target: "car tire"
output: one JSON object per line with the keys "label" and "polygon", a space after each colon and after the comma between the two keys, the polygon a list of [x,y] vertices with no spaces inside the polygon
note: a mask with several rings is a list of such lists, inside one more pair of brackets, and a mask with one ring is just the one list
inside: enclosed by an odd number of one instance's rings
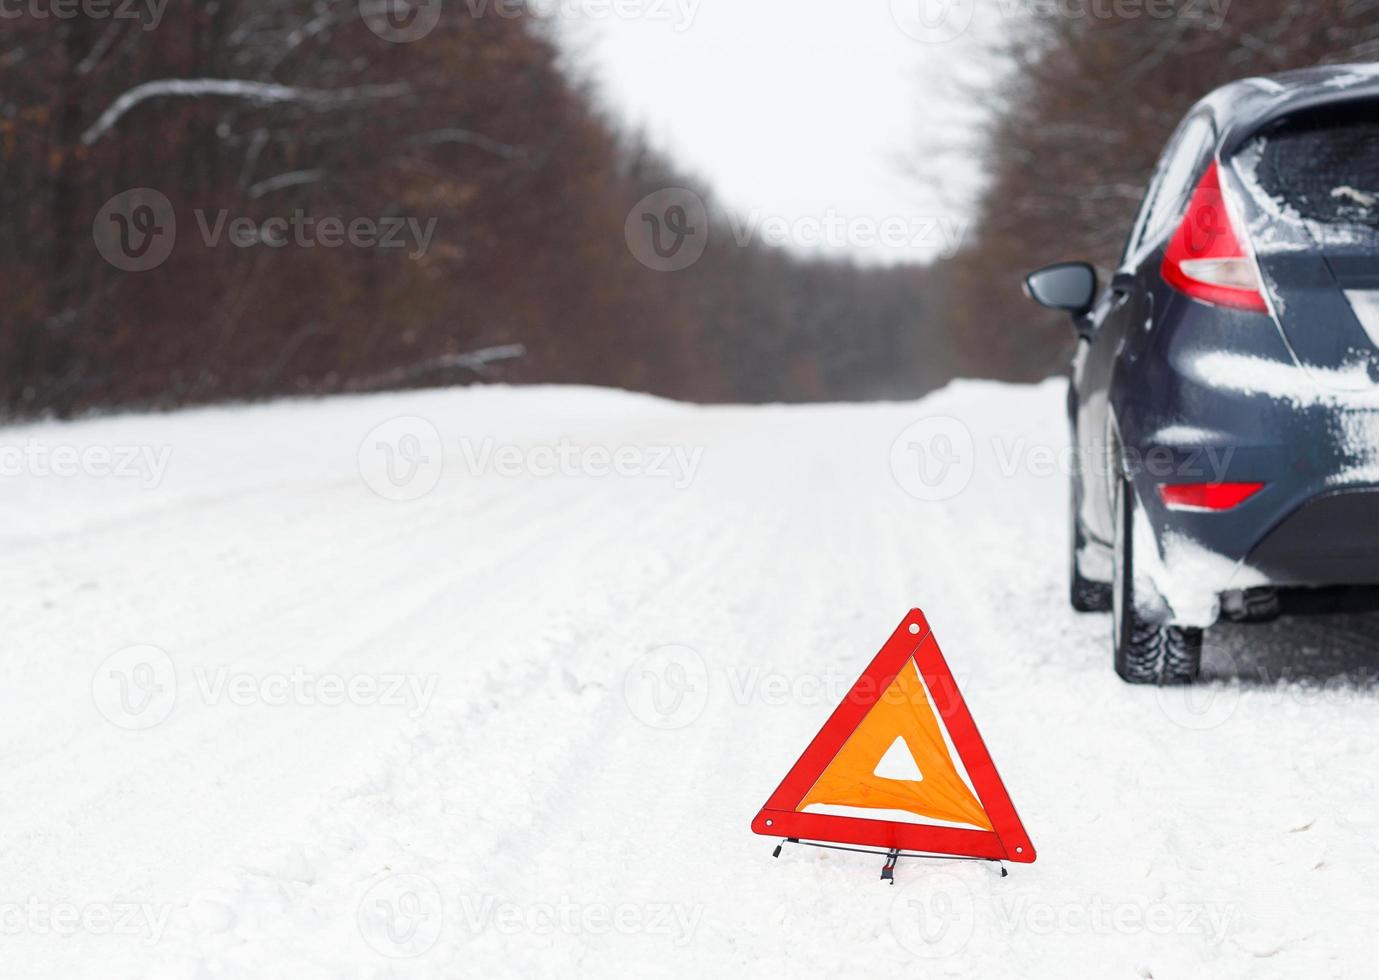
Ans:
{"label": "car tire", "polygon": [[1086,613],[1103,613],[1112,611],[1112,583],[1092,580],[1082,575],[1079,569],[1078,556],[1086,546],[1085,533],[1082,528],[1079,515],[1079,493],[1075,482],[1070,488],[1070,602],[1075,611]]}
{"label": "car tire", "polygon": [[1115,671],[1126,683],[1167,685],[1192,683],[1200,671],[1203,630],[1160,623],[1145,616],[1137,604],[1134,568],[1134,545],[1135,495],[1127,479],[1116,480],[1114,508],[1116,519],[1114,557],[1114,579],[1112,585],[1112,641]]}

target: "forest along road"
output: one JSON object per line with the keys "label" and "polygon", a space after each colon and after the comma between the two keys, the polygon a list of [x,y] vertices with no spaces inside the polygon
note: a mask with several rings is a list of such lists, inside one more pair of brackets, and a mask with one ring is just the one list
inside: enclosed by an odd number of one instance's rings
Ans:
{"label": "forest along road", "polygon": [[[1205,685],[1189,694],[1123,686],[1111,672],[1107,616],[1076,616],[1066,604],[1066,439],[1060,383],[1029,387],[960,382],[919,402],[860,406],[702,408],[583,388],[472,388],[40,424],[3,430],[1,721],[7,760],[0,838],[0,948],[6,977],[443,977],[508,975],[967,975],[988,978],[1361,976],[1371,969],[1377,892],[1375,625],[1352,618],[1212,632]],[[925,609],[1040,857],[1003,878],[987,863],[901,861],[894,887],[879,882],[880,858],[775,844],[748,831],[755,813],[908,608]]]}

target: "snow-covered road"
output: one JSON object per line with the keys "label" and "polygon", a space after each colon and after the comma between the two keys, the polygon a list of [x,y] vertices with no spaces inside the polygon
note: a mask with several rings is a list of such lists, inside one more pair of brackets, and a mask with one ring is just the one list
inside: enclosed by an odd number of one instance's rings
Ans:
{"label": "snow-covered road", "polygon": [[[917,404],[699,409],[621,393],[571,388],[479,388],[133,416],[3,431],[0,720],[7,760],[0,825],[0,976],[123,977],[883,976],[1243,978],[1372,976],[1379,829],[1374,620],[1346,619],[1215,630],[1208,640],[1208,684],[1190,694],[1124,687],[1110,671],[1106,616],[1077,617],[1066,605],[1062,387],[959,383]],[[1002,879],[985,863],[901,862],[894,888],[878,882],[878,858],[795,847],[772,861],[772,841],[750,834],[750,819],[908,607],[924,607],[1040,856]]]}

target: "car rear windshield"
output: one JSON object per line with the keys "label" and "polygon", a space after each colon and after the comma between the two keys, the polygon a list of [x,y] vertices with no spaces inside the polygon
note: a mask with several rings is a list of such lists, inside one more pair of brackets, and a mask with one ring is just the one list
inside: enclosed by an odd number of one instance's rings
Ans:
{"label": "car rear windshield", "polygon": [[1273,199],[1283,203],[1307,219],[1328,224],[1361,224],[1379,228],[1379,103],[1366,103],[1316,110],[1283,120],[1261,135],[1261,156],[1256,174],[1260,187]]}

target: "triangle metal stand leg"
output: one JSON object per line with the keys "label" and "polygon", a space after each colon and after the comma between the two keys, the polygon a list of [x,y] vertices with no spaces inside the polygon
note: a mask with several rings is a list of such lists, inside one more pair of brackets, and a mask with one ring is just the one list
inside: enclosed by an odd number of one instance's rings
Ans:
{"label": "triangle metal stand leg", "polygon": [[935,854],[907,852],[894,848],[883,851],[867,848],[858,848],[811,841],[803,842],[797,837],[783,838],[775,847],[772,854],[773,858],[779,858],[785,844],[802,844],[826,849],[878,855],[884,855],[885,862],[880,875],[881,880],[894,884],[894,872],[900,856],[943,861],[979,861],[989,864],[993,864],[999,869],[1001,878],[1007,877],[1009,873],[1001,859],[980,858],[957,855]]}
{"label": "triangle metal stand leg", "polygon": [[901,852],[897,849],[892,849],[886,853],[886,862],[882,869],[880,876],[881,880],[890,882],[890,884],[894,885],[894,869]]}

